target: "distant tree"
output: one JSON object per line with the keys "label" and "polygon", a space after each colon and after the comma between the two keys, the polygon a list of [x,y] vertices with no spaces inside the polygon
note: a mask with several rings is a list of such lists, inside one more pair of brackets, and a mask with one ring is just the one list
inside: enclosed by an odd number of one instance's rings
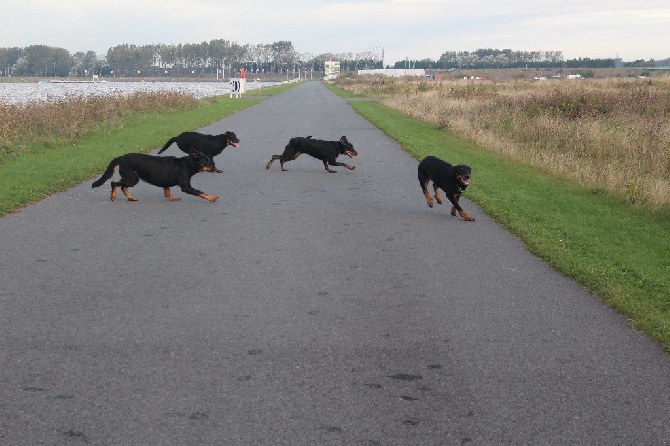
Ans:
{"label": "distant tree", "polygon": [[23,54],[23,51],[17,47],[12,48],[0,48],[0,75],[7,77],[11,75],[13,69]]}
{"label": "distant tree", "polygon": [[91,76],[95,74],[101,74],[103,64],[101,60],[99,60],[97,54],[93,51],[89,51],[85,53],[79,52],[72,55],[72,63],[70,71],[70,76],[81,77]]}

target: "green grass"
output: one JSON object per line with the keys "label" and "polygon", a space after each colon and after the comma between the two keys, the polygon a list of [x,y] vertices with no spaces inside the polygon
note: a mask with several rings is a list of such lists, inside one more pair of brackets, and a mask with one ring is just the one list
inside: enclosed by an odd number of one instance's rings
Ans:
{"label": "green grass", "polygon": [[522,240],[530,251],[554,268],[582,284],[608,304],[630,319],[635,328],[645,332],[657,340],[670,352],[670,222],[670,210],[657,211],[632,205],[627,201],[615,198],[602,191],[577,186],[563,179],[489,151],[446,131],[370,101],[351,101],[352,105],[357,112],[402,145],[404,149],[418,160],[428,155],[434,155],[454,163],[469,163],[473,169],[473,177],[466,195],[493,218]]}
{"label": "green grass", "polygon": [[36,202],[53,193],[65,190],[104,171],[111,159],[124,153],[149,151],[159,148],[172,136],[182,131],[198,129],[248,107],[255,105],[264,99],[252,97],[276,95],[293,87],[297,84],[286,84],[254,91],[239,98],[230,98],[227,94],[211,100],[203,100],[199,106],[191,110],[177,111],[148,112],[133,115],[112,130],[100,129],[72,144],[53,142],[36,142],[26,148],[23,155],[4,160],[0,165],[0,216],[15,211],[28,204]]}

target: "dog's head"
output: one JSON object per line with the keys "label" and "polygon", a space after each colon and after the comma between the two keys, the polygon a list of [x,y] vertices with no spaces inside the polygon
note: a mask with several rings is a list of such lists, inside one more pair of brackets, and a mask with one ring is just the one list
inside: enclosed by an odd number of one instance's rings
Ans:
{"label": "dog's head", "polygon": [[463,191],[469,185],[471,173],[471,167],[465,164],[461,164],[454,167],[455,179],[457,185],[459,190]]}
{"label": "dog's head", "polygon": [[203,153],[196,150],[192,150],[189,155],[195,163],[197,167],[197,172],[216,172],[216,167],[214,161],[210,157]]}
{"label": "dog's head", "polygon": [[226,138],[226,146],[231,145],[235,147],[238,147],[240,141],[234,132],[230,131],[227,131],[223,134]]}
{"label": "dog's head", "polygon": [[346,136],[342,136],[339,141],[338,148],[339,148],[339,152],[340,154],[344,154],[352,158],[358,155],[352,144],[348,142]]}

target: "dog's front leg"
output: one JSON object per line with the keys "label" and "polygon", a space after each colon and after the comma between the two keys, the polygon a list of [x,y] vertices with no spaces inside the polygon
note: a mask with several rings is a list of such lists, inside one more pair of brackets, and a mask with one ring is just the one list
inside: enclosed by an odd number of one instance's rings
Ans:
{"label": "dog's front leg", "polygon": [[456,193],[453,197],[449,197],[449,198],[453,205],[451,209],[451,216],[455,216],[458,211],[458,213],[464,221],[475,221],[475,219],[465,212],[459,205],[460,193]]}
{"label": "dog's front leg", "polygon": [[464,211],[463,210],[459,210],[458,212],[461,217],[462,217],[464,221],[474,221],[476,220]]}
{"label": "dog's front leg", "polygon": [[164,187],[164,194],[167,199],[171,201],[179,201],[180,199],[179,197],[175,197],[171,195],[170,189],[166,187],[165,189]]}
{"label": "dog's front leg", "polygon": [[185,185],[180,185],[181,190],[185,193],[186,193],[200,197],[210,202],[214,202],[218,200],[218,196],[210,195],[206,194],[203,192],[194,188],[189,184]]}
{"label": "dog's front leg", "polygon": [[[327,172],[331,173],[335,173],[338,172],[329,168],[329,163],[328,161],[323,161],[324,167]],[[335,165],[337,165],[337,163],[330,163],[330,164]]]}
{"label": "dog's front leg", "polygon": [[450,201],[451,201],[453,205],[450,211],[450,212],[452,216],[456,216],[457,211],[458,211],[462,210],[458,204],[459,202],[460,197],[460,193],[455,193],[451,199],[450,197]]}

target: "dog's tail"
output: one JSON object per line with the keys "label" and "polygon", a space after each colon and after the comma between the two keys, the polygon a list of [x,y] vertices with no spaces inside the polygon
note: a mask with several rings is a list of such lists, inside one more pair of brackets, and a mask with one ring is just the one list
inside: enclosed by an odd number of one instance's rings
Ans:
{"label": "dog's tail", "polygon": [[92,189],[100,186],[106,182],[113,175],[114,169],[119,163],[121,157],[117,157],[111,161],[105,172],[103,174],[99,179],[92,183]]}
{"label": "dog's tail", "polygon": [[158,153],[159,154],[163,152],[169,148],[169,146],[176,142],[177,138],[175,137],[172,138],[166,142],[162,149],[159,150]]}

